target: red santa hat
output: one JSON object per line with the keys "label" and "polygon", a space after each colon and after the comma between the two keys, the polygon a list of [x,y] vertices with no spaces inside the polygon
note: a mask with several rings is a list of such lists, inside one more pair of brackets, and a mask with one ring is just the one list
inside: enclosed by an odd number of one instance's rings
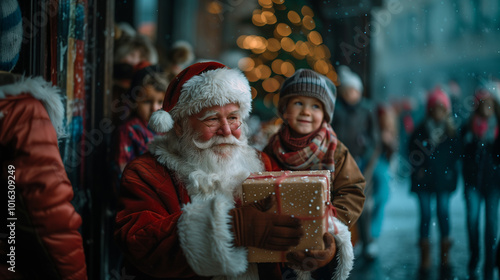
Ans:
{"label": "red santa hat", "polygon": [[173,128],[175,121],[185,118],[200,112],[205,108],[215,106],[223,106],[234,102],[240,106],[240,113],[242,118],[248,117],[250,113],[252,97],[249,83],[243,73],[238,70],[229,68],[222,64],[215,62],[203,62],[191,65],[178,74],[170,83],[165,95],[162,109],[153,113],[149,122],[149,127],[158,133],[163,133],[167,132]]}
{"label": "red santa hat", "polygon": [[441,89],[441,88],[437,87],[436,88],[432,90],[429,94],[427,104],[427,111],[429,111],[429,109],[434,107],[440,104],[449,112],[451,109],[451,104],[450,99],[446,93]]}

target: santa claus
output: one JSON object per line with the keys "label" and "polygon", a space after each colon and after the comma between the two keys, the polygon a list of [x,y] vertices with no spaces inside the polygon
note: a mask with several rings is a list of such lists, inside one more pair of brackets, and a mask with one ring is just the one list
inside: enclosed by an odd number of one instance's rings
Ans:
{"label": "santa claus", "polygon": [[[242,182],[253,172],[278,169],[277,165],[266,155],[250,147],[247,142],[245,119],[250,115],[252,98],[249,84],[243,73],[215,62],[193,64],[177,75],[171,83],[166,93],[163,108],[152,115],[149,126],[163,136],[156,137],[149,147],[149,152],[128,164],[123,173],[120,198],[120,205],[116,218],[115,238],[125,254],[126,273],[141,279],[281,279],[286,267],[278,264],[249,264],[247,260],[247,246],[260,248],[284,251],[298,243],[303,233],[298,219],[286,215],[266,213],[274,201],[269,198],[250,205],[241,206],[238,198]],[[332,235],[328,234],[325,250],[321,250],[314,255],[303,255],[303,262],[316,264],[313,269],[329,265],[335,267],[331,279],[346,279],[352,266],[352,255],[340,254]],[[295,255],[293,267],[302,278],[312,276],[299,270],[312,270],[306,265],[300,266]],[[343,236],[350,244],[347,226],[337,222],[338,236]]]}

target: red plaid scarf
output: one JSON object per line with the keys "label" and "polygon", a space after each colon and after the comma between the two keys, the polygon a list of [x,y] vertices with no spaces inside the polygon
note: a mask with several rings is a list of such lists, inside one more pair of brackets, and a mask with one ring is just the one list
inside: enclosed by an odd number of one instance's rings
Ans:
{"label": "red plaid scarf", "polygon": [[292,151],[286,148],[294,145],[286,142],[293,142],[293,138],[289,139],[281,139],[287,137],[280,137],[283,130],[287,129],[285,124],[278,133],[272,136],[264,152],[274,156],[279,162],[281,166],[289,170],[329,170],[333,173],[335,170],[334,154],[337,144],[337,137],[330,124],[323,122],[322,126],[313,137],[307,137],[311,140],[303,148]]}

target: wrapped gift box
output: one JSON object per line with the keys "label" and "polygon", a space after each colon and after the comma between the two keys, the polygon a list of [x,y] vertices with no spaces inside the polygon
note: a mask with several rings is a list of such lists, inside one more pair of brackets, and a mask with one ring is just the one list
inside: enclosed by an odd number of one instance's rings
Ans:
{"label": "wrapped gift box", "polygon": [[[276,196],[276,205],[268,211],[272,212],[291,215],[300,219],[301,221],[304,234],[298,246],[292,248],[288,251],[294,251],[324,249],[323,234],[327,231],[328,225],[328,217],[330,215],[330,182],[331,178],[330,171],[283,171],[279,172],[264,172],[252,173],[244,182],[242,186],[242,200],[243,204],[252,203],[272,195]],[[286,252],[267,250],[252,247],[248,247],[248,262],[286,262]]]}

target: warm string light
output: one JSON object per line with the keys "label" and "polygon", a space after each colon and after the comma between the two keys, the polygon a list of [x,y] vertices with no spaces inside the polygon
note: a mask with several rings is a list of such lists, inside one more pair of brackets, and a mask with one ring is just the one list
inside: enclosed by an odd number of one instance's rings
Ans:
{"label": "warm string light", "polygon": [[[285,78],[292,76],[296,70],[296,66],[293,60],[306,60],[308,64],[313,70],[326,76],[335,83],[337,79],[337,74],[333,66],[329,61],[331,54],[319,32],[315,30],[314,11],[308,6],[301,7],[300,12],[292,10],[286,11],[285,0],[258,0],[261,9],[254,10],[252,16],[252,23],[258,27],[270,26],[273,34],[268,38],[257,35],[242,35],[237,38],[237,45],[242,49],[252,51],[251,56],[240,59],[238,66],[246,75],[249,81],[253,83],[258,83],[266,93],[263,99],[264,105],[270,108],[277,105],[279,89]],[[278,22],[276,12],[285,12],[287,22]],[[258,94],[256,88],[252,86],[252,98],[256,98]],[[298,33],[306,38],[302,40],[296,40]],[[213,5],[212,10],[216,11],[217,7]],[[287,55],[291,59],[286,59]]]}
{"label": "warm string light", "polygon": [[213,2],[208,3],[206,7],[207,11],[212,14],[218,14],[222,13],[223,9],[222,4],[220,2],[216,1],[211,1]]}

